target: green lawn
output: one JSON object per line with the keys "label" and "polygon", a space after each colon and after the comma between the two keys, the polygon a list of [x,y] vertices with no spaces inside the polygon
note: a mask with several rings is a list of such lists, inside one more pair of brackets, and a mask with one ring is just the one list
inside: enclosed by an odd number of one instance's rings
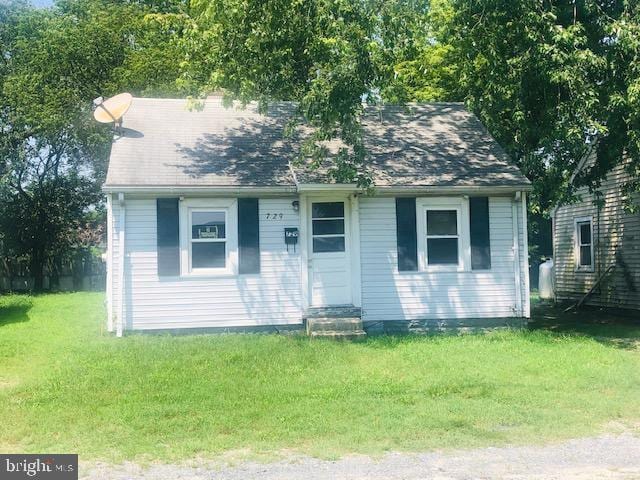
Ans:
{"label": "green lawn", "polygon": [[78,452],[82,459],[182,459],[234,450],[263,453],[293,450],[328,457],[352,452],[377,453],[390,449],[409,450],[532,442],[585,435],[613,428],[634,428],[640,419],[640,327],[603,325],[601,313],[581,326],[582,315],[558,319],[557,310],[538,308],[540,328],[530,331],[503,331],[477,335],[418,337],[377,337],[361,343],[339,343],[276,335],[209,335],[175,336],[131,335],[119,340],[104,332],[103,294],[77,293],[31,297],[19,296],[0,297],[0,451]]}

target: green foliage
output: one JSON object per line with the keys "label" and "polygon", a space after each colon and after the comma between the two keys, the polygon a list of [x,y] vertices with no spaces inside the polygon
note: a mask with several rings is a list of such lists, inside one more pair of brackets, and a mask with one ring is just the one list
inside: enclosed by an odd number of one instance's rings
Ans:
{"label": "green foliage", "polygon": [[53,9],[32,9],[21,3],[0,3],[0,34],[2,53],[0,60],[0,210],[4,213],[0,228],[0,242],[5,254],[25,255],[29,257],[37,288],[41,287],[44,264],[54,262],[68,254],[71,247],[94,237],[79,225],[95,224],[92,219],[81,219],[92,212],[102,212],[99,188],[104,178],[112,134],[111,127],[97,124],[92,117],[92,99],[126,90],[139,94],[174,95],[178,92],[175,82],[179,70],[177,37],[184,22],[182,1],[119,2],[106,0],[60,0]]}
{"label": "green foliage", "polygon": [[383,100],[388,103],[443,101],[458,101],[462,99],[458,83],[458,68],[453,46],[448,41],[445,27],[449,25],[453,11],[450,3],[446,0],[386,2],[379,6],[380,41],[375,43],[375,63],[379,73],[378,85]]}
{"label": "green foliage", "polygon": [[325,153],[319,142],[336,137],[341,138],[347,145],[338,156],[333,174],[340,180],[351,180],[356,177],[365,182],[360,168],[364,159],[359,124],[363,96],[371,92],[375,76],[371,48],[374,26],[370,4],[340,0],[283,0],[268,2],[257,0],[221,0],[216,2],[192,1],[194,24],[184,41],[190,55],[184,65],[185,71],[183,82],[200,93],[223,89],[227,96],[244,101],[294,100],[299,104],[298,113],[314,130],[302,147],[302,155],[321,156]]}
{"label": "green foliage", "polygon": [[[300,156],[322,159],[327,155],[321,141],[340,137],[347,146],[334,161],[333,176],[344,181],[354,177],[365,184],[366,153],[360,141],[359,117],[362,112],[362,100],[400,103],[411,101],[461,100],[466,102],[533,182],[532,212],[543,215],[556,203],[572,200],[575,188],[586,184],[595,189],[605,174],[622,161],[624,152],[631,160],[627,167],[636,180],[640,156],[638,55],[640,48],[638,15],[636,3],[590,0],[551,2],[532,0],[421,0],[399,1],[282,0],[271,2],[228,0],[192,2],[192,23],[182,41],[186,55],[183,65],[182,85],[196,95],[221,90],[229,97],[247,101],[293,100],[299,103],[300,120],[315,127],[315,133],[304,144]],[[599,157],[595,167],[578,175],[571,186],[568,182],[580,161],[595,144]],[[637,180],[625,187],[629,192],[638,188]]]}
{"label": "green foliage", "polygon": [[[255,0],[222,0],[214,1],[193,1],[193,25],[182,41],[187,54],[181,83],[197,95],[222,90],[228,98],[243,101],[257,100],[262,104],[275,100],[294,100],[298,106],[299,121],[313,128],[313,132],[304,140],[300,154],[301,160],[312,159],[312,165],[318,164],[328,156],[322,141],[339,137],[346,146],[334,157],[330,172],[337,181],[356,181],[366,187],[370,181],[366,174],[366,152],[362,144],[360,122],[364,102],[449,99],[456,69],[446,64],[451,48],[433,43],[438,32],[431,28],[429,2],[422,0],[401,1],[285,0],[266,2]],[[438,9],[442,15],[446,8]]]}
{"label": "green foliage", "polygon": [[[633,2],[607,2],[592,0],[550,2],[533,0],[452,0],[453,11],[448,38],[457,54],[461,88],[469,105],[535,184],[533,211],[542,213],[558,202],[570,200],[576,187],[589,184],[594,189],[610,169],[623,161],[623,152],[632,160],[629,169],[636,175],[639,162],[636,119],[638,109],[633,107],[633,89],[638,77],[638,7]],[[578,175],[574,184],[568,185],[577,165],[593,144],[597,144],[597,161],[594,167]]]}
{"label": "green foliage", "polygon": [[[0,180],[16,194],[34,182],[70,174],[89,177],[98,185],[103,179],[111,131],[91,120],[91,99],[127,90],[139,95],[200,97],[221,91],[227,100],[258,101],[262,107],[273,100],[293,100],[298,106],[297,116],[286,131],[293,134],[302,123],[312,127],[301,146],[299,158],[315,166],[328,159],[325,140],[340,138],[344,146],[328,164],[335,180],[370,185],[366,169],[367,153],[362,143],[360,121],[364,102],[465,101],[534,184],[531,211],[536,215],[531,227],[543,237],[543,218],[556,203],[573,200],[576,187],[586,185],[596,190],[605,174],[625,159],[633,180],[623,188],[629,199],[640,189],[640,9],[636,1],[566,0],[555,2],[532,0],[243,0],[60,0],[49,10],[34,10],[20,0],[0,4]],[[597,149],[597,163],[568,182],[581,159],[592,147]]]}
{"label": "green foliage", "polygon": [[[542,331],[505,331],[474,335],[419,337],[377,337],[361,343],[340,343],[279,335],[130,335],[118,340],[102,331],[105,317],[103,295],[88,293],[0,298],[0,446],[3,451],[75,451],[86,460],[187,460],[235,451],[275,453],[285,450],[324,456],[478,446],[535,442],[593,434],[616,425],[635,425],[640,414],[638,326],[605,327],[602,312],[593,316],[594,326],[575,333],[555,324]],[[546,322],[558,312],[544,311]],[[579,323],[586,325],[584,312]]]}
{"label": "green foliage", "polygon": [[43,268],[49,259],[59,259],[62,255],[68,256],[75,248],[80,247],[80,234],[85,227],[88,215],[87,208],[100,202],[100,194],[96,184],[87,178],[72,173],[55,179],[46,178],[39,182],[32,182],[16,195],[8,188],[0,189],[0,231],[5,255],[16,257],[26,257],[30,259],[30,269],[37,281],[41,281]]}

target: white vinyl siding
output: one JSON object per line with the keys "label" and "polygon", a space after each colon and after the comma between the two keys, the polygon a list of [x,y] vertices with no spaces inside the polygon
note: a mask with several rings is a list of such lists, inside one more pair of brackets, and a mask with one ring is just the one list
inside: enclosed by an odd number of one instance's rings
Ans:
{"label": "white vinyl siding", "polygon": [[[492,265],[490,270],[445,272],[439,271],[399,272],[397,266],[397,250],[395,222],[395,198],[360,198],[360,221],[363,321],[440,319],[499,318],[516,316],[516,303],[513,242],[512,197],[490,197],[489,202]],[[527,259],[523,234],[523,221],[519,212],[518,218],[520,236],[521,272],[527,271]],[[521,277],[522,306],[526,309],[528,304],[527,282],[524,272]],[[522,209],[518,202],[518,212]]]}
{"label": "white vinyl siding", "polygon": [[[284,237],[284,227],[299,227],[299,215],[291,205],[293,198],[260,199],[259,207],[261,274],[170,278],[159,278],[157,274],[156,229],[156,198],[127,198],[126,202],[126,249],[124,277],[125,287],[125,329],[145,330],[152,329],[300,324],[303,314],[300,248],[287,252]],[[513,239],[513,196],[489,198],[491,257],[491,270],[398,272],[395,209],[395,199],[390,197],[360,197],[358,204],[362,308],[364,321],[451,319],[511,318],[517,316]],[[120,206],[115,196],[111,204],[111,226],[110,285],[114,318],[119,310],[118,260],[121,249],[118,243],[120,223]],[[528,267],[522,205],[518,201],[516,210],[519,235],[521,304],[524,316],[528,316],[529,301],[527,271]],[[283,217],[269,215],[281,211]]]}
{"label": "white vinyl siding", "polygon": [[[172,328],[225,327],[288,324],[301,323],[302,315],[300,277],[300,256],[291,249],[288,254],[284,241],[284,227],[299,227],[299,217],[291,205],[293,198],[259,199],[259,221],[261,274],[208,277],[159,278],[157,273],[156,200],[152,198],[127,198],[126,202],[125,311],[126,317],[125,328],[138,330]],[[114,306],[119,304],[117,278],[117,260],[120,250],[117,240],[117,235],[113,235],[111,263]],[[112,205],[113,229],[117,233],[119,226],[119,206],[115,200]],[[267,213],[282,212],[282,217],[267,218]]]}

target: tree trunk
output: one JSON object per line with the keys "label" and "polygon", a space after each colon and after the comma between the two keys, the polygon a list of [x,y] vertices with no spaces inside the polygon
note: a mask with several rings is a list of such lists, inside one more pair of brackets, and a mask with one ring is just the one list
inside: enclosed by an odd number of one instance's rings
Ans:
{"label": "tree trunk", "polygon": [[30,268],[31,274],[34,280],[33,290],[36,292],[41,292],[44,288],[44,262],[42,253],[38,251],[33,251],[31,257]]}
{"label": "tree trunk", "polygon": [[60,281],[61,262],[59,258],[57,258],[51,261],[51,265],[49,275],[49,291],[59,291]]}

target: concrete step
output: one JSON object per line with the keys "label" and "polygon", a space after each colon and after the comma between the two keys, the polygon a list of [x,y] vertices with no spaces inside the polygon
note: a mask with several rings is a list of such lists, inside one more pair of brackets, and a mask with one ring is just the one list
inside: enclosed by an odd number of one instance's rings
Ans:
{"label": "concrete step", "polygon": [[305,314],[305,318],[346,318],[361,317],[361,308],[348,305],[346,306],[318,307],[312,307],[308,308]]}
{"label": "concrete step", "polygon": [[367,335],[364,330],[357,330],[355,331],[314,331],[310,333],[310,338],[323,338],[342,341],[352,341],[361,340],[365,339]]}
{"label": "concrete step", "polygon": [[306,323],[308,333],[315,331],[346,331],[344,332],[352,331],[363,330],[363,326],[361,318],[357,317],[346,318],[324,318],[308,318]]}

